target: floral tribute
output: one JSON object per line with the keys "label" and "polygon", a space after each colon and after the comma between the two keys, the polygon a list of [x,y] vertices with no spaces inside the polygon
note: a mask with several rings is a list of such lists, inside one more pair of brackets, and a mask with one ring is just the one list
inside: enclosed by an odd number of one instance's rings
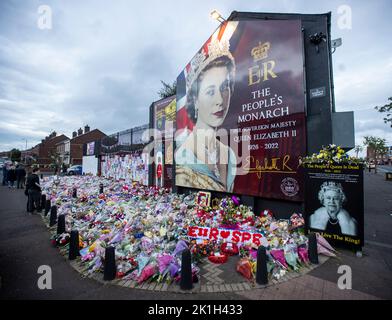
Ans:
{"label": "floral tribute", "polygon": [[344,150],[344,149],[339,146],[333,145],[335,144],[331,144],[323,147],[319,152],[320,153],[315,153],[310,156],[305,157],[300,160],[304,164],[315,164],[313,163],[326,164],[338,163],[341,164],[359,164],[363,163],[363,160],[354,157],[350,157]]}
{"label": "floral tribute", "polygon": [[[42,183],[43,192],[53,205],[58,205],[57,213],[66,215],[66,232],[61,235],[54,235],[51,242],[66,254],[69,246],[69,235],[72,230],[78,230],[80,238],[80,255],[77,259],[84,269],[85,274],[103,273],[105,250],[109,245],[115,247],[117,278],[136,281],[140,284],[147,282],[179,282],[181,275],[181,259],[183,250],[189,249],[192,257],[192,270],[194,282],[198,281],[200,274],[200,265],[207,260],[214,263],[225,263],[234,256],[240,256],[241,262],[232,272],[238,272],[251,281],[255,278],[258,243],[252,240],[255,234],[262,234],[267,252],[270,277],[279,278],[287,272],[296,271],[308,263],[307,252],[307,239],[303,230],[303,219],[300,213],[293,214],[290,220],[275,219],[273,212],[267,209],[255,214],[252,208],[240,203],[240,199],[234,196],[212,201],[213,206],[198,205],[196,192],[186,196],[173,193],[169,189],[144,186],[136,183],[131,184],[93,176],[75,176],[56,179],[47,176]],[[188,236],[189,229],[193,226],[203,227],[199,230],[227,230],[233,234],[239,234],[246,240],[241,242],[227,241],[224,232],[220,231],[222,237],[203,239]],[[72,188],[78,187],[76,199],[72,195]],[[104,193],[100,193],[100,184],[104,185]]]}

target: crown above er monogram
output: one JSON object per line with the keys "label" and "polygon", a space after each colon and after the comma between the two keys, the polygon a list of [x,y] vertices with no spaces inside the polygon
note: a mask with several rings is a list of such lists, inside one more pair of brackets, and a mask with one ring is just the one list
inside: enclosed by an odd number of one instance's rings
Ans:
{"label": "crown above er monogram", "polygon": [[266,42],[262,44],[263,43],[259,42],[259,45],[255,47],[251,50],[251,54],[253,57],[255,62],[264,59],[268,57],[268,51],[270,48],[271,47],[270,42]]}

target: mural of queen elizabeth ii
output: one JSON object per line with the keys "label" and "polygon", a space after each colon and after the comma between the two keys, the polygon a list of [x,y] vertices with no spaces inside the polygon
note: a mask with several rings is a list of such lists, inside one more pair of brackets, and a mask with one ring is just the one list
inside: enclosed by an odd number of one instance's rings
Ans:
{"label": "mural of queen elizabeth ii", "polygon": [[236,169],[236,156],[232,149],[220,141],[217,136],[217,130],[223,123],[229,111],[230,101],[234,88],[235,62],[233,57],[229,50],[229,42],[226,36],[220,39],[212,37],[208,43],[192,60],[187,70],[186,83],[186,98],[185,109],[192,125],[177,141],[177,148],[175,153],[176,169],[176,185],[208,190],[225,191],[231,192],[233,188]]}

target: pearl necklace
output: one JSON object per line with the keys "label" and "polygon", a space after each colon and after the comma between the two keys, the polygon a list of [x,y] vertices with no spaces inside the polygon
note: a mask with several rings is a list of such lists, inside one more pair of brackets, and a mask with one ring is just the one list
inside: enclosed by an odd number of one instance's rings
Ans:
{"label": "pearl necklace", "polygon": [[336,222],[332,222],[331,219],[331,217],[329,217],[329,223],[333,225],[335,225],[339,223],[339,220],[337,218],[333,220],[336,220]]}

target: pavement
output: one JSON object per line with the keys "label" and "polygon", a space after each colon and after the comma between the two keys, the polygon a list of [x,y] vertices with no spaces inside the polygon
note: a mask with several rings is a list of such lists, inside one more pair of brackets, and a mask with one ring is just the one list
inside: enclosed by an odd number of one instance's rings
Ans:
{"label": "pavement", "polygon": [[[350,299],[361,300],[384,299],[392,299],[392,236],[390,232],[392,225],[392,181],[385,181],[385,172],[373,173],[364,172],[365,203],[365,245],[361,257],[357,257],[355,252],[339,249],[338,258],[331,258],[322,264],[304,274],[299,274],[281,283],[272,283],[267,287],[234,286],[225,292],[205,292],[199,291],[186,294],[166,291],[155,291],[131,288],[121,285],[117,282],[106,282],[82,276],[59,252],[49,241],[50,234],[40,215],[29,215],[26,211],[26,198],[23,191],[0,186],[0,299],[57,299],[160,300],[236,300],[313,299],[333,300]],[[36,285],[40,275],[37,268],[42,265],[49,265],[52,271],[52,289],[42,290]],[[343,265],[351,267],[352,273],[352,289],[342,290],[337,287],[338,280],[342,275],[338,273],[338,268]],[[227,278],[221,273],[215,277],[223,280],[222,285],[226,284]],[[234,271],[232,280],[238,276]]]}

